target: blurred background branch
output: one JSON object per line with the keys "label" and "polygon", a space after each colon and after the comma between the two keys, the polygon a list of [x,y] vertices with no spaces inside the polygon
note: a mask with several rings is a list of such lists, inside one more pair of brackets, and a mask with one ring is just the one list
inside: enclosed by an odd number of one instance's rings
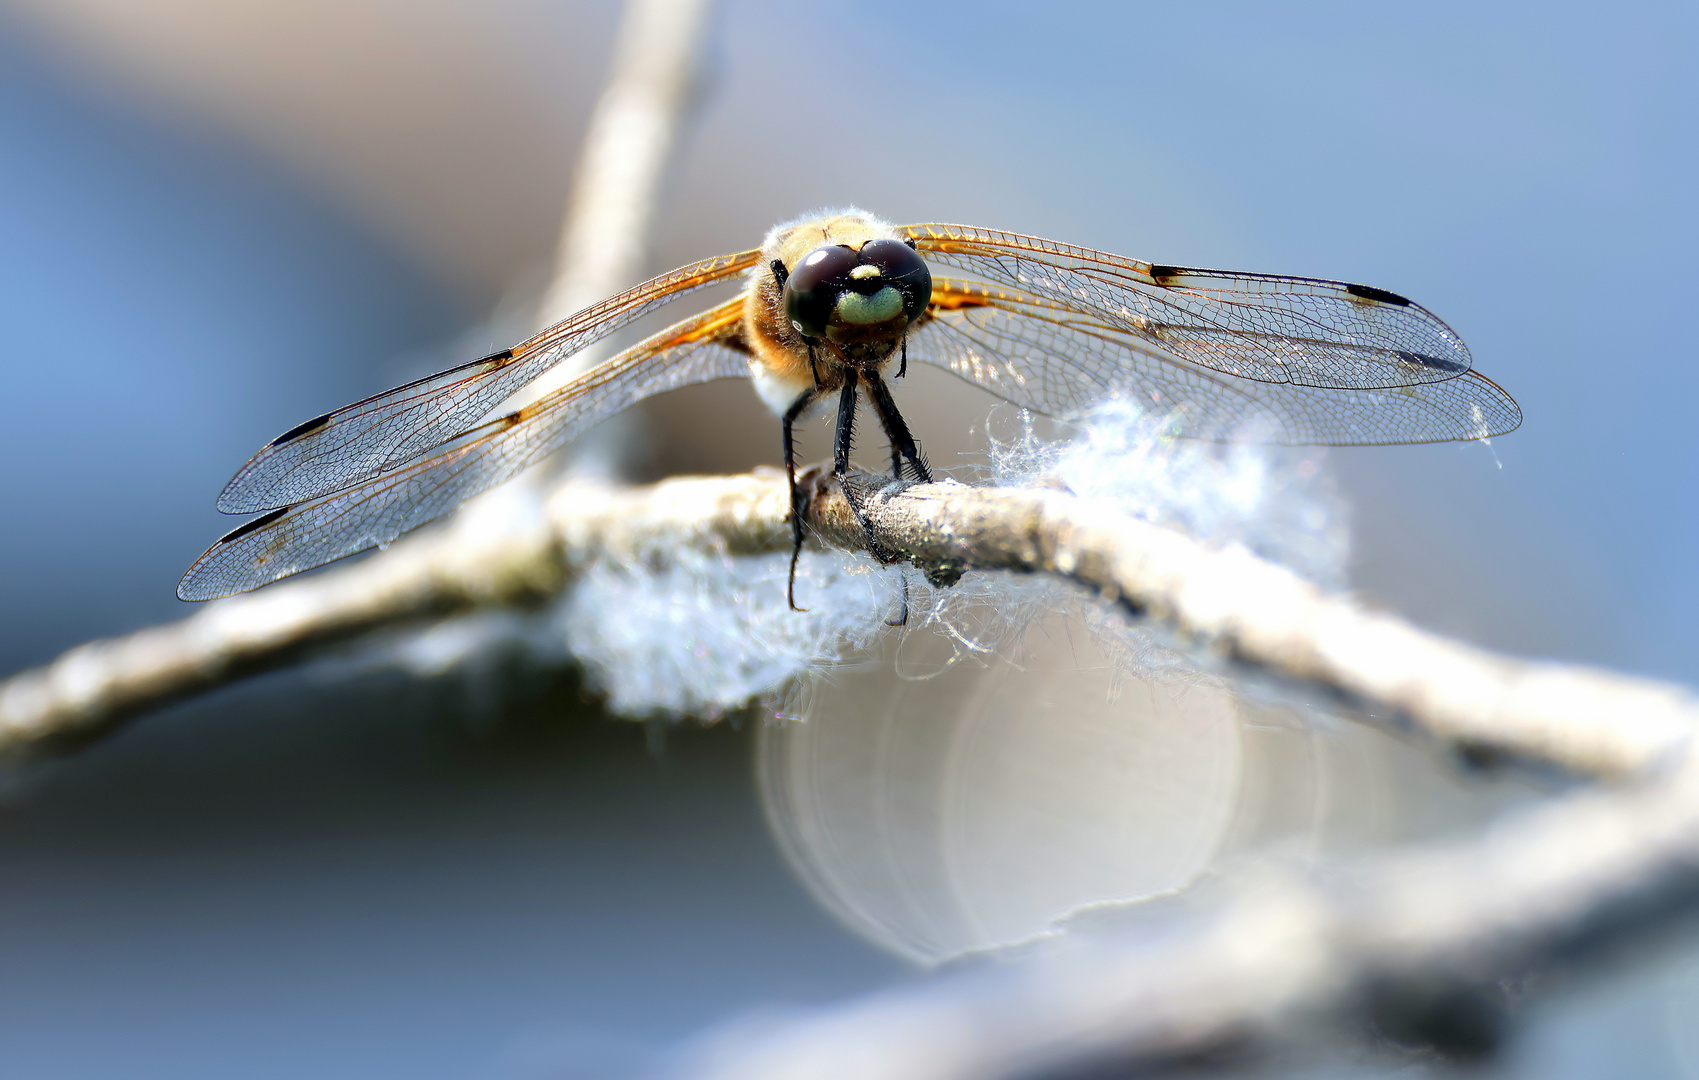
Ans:
{"label": "blurred background branch", "polygon": [[627,0],[615,44],[610,79],[592,111],[559,242],[554,275],[539,304],[536,328],[548,327],[640,280],[654,232],[659,198],[692,104],[700,89],[706,26],[712,14],[712,0]]}
{"label": "blurred background branch", "polygon": [[1571,796],[1503,820],[1476,839],[1348,862],[1308,877],[1268,875],[1225,904],[1139,932],[1055,944],[995,965],[984,965],[705,1044],[674,1075],[711,1080],[829,1077],[835,1080],[985,1080],[1008,1077],[1145,1074],[1169,1067],[1190,1076],[1204,1067],[1253,1067],[1266,1058],[1344,1037],[1377,1037],[1454,1062],[1485,1057],[1498,1049],[1508,1016],[1529,991],[1549,986],[1629,945],[1645,947],[1666,937],[1675,921],[1691,920],[1699,891],[1699,761],[1685,751],[1639,783]]}

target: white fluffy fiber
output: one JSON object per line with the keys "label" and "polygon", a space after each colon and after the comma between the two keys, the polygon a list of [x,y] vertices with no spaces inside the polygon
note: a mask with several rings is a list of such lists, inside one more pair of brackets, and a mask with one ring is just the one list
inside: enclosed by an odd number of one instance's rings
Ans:
{"label": "white fluffy fiber", "polygon": [[600,565],[581,577],[559,607],[553,620],[571,653],[586,665],[594,683],[608,695],[610,709],[621,714],[714,716],[777,688],[799,672],[834,660],[866,644],[899,609],[898,578],[867,558],[841,552],[806,552],[800,563],[796,588],[803,613],[789,609],[786,592],[789,556],[782,554],[740,558],[690,551],[662,567]]}
{"label": "white fluffy fiber", "polygon": [[[547,633],[581,661],[615,712],[637,716],[713,716],[779,690],[796,675],[864,649],[901,608],[900,570],[881,568],[865,555],[808,551],[799,568],[796,596],[807,612],[792,612],[786,601],[787,555],[741,558],[711,553],[680,553],[665,565],[602,565],[586,573],[547,620]],[[1329,586],[1342,584],[1348,543],[1342,505],[1313,453],[1245,445],[1220,445],[1176,438],[1171,424],[1125,401],[1111,401],[1076,421],[1077,437],[1056,443],[1039,439],[1025,413],[1009,414],[1014,433],[993,439],[990,474],[998,484],[1060,484],[1080,497],[1223,544],[1240,544]],[[909,633],[940,632],[954,638],[958,657],[995,648],[996,640],[1046,608],[1078,602],[1071,591],[1053,582],[974,573],[953,589],[931,590],[911,571]],[[1129,663],[1142,669],[1171,667],[1174,660],[1119,617],[1087,620]]]}
{"label": "white fluffy fiber", "polygon": [[999,437],[993,424],[992,477],[998,484],[1055,483],[1084,499],[1107,502],[1122,512],[1222,545],[1241,544],[1267,560],[1280,563],[1327,587],[1342,587],[1349,553],[1349,530],[1345,505],[1321,463],[1321,451],[1241,443],[1223,444],[1180,438],[1174,419],[1149,413],[1132,401],[1114,398],[1077,420],[1077,437],[1066,441],[1047,441],[1035,436],[1029,414],[1014,409],[1003,418],[1014,433]]}

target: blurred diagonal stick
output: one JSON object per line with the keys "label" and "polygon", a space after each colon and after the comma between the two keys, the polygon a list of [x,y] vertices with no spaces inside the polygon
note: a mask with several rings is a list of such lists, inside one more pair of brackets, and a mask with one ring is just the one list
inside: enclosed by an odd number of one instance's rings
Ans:
{"label": "blurred diagonal stick", "polygon": [[[608,81],[593,110],[562,222],[554,270],[527,333],[549,327],[639,281],[653,233],[661,188],[702,80],[703,43],[714,0],[626,0],[613,52]],[[529,405],[601,361],[606,353],[594,345],[545,372],[510,398],[505,410]],[[623,415],[610,420],[571,452],[578,458],[601,459],[602,472],[617,467],[620,444],[631,434],[635,420]]]}
{"label": "blurred diagonal stick", "polygon": [[[660,189],[700,79],[701,44],[712,7],[711,0],[627,0],[613,55],[609,80],[592,114],[559,241],[555,274],[538,308],[537,327],[548,327],[638,280],[653,228]],[[573,374],[582,368],[571,361],[561,366]]]}
{"label": "blurred diagonal stick", "polygon": [[[1516,661],[1440,637],[1316,587],[1238,547],[1223,549],[1053,490],[972,488],[954,484],[908,485],[857,475],[847,482],[878,542],[941,578],[967,569],[1050,573],[1085,586],[1245,661],[1392,710],[1412,728],[1447,746],[1549,763],[1583,775],[1616,776],[1643,771],[1686,745],[1699,722],[1699,707],[1683,688],[1572,666]],[[578,480],[557,485],[537,514],[505,514],[518,497],[471,503],[448,529],[410,538],[362,563],[211,604],[182,622],[76,648],[51,665],[0,683],[0,755],[47,749],[98,732],[139,711],[286,662],[304,651],[394,624],[482,605],[531,602],[555,593],[593,561],[664,557],[668,551],[725,548],[735,554],[787,549],[786,498],[782,477],[761,475],[679,479],[644,488],[610,489]],[[809,522],[821,540],[849,549],[866,543],[839,485],[816,469],[810,473]]]}
{"label": "blurred diagonal stick", "polygon": [[746,1028],[707,1042],[671,1076],[703,1080],[988,1080],[1001,1077],[1144,1075],[1169,1065],[1190,1076],[1212,1055],[1256,1052],[1328,1037],[1343,1026],[1464,1057],[1490,1053],[1501,1036],[1506,1014],[1530,976],[1557,975],[1614,947],[1647,942],[1699,908],[1699,758],[1688,754],[1639,783],[1585,792],[1525,811],[1472,840],[1360,861],[1318,876],[1265,881],[1203,916],[1163,923],[1158,934],[1066,940],[1001,964],[950,974],[751,1032]]}

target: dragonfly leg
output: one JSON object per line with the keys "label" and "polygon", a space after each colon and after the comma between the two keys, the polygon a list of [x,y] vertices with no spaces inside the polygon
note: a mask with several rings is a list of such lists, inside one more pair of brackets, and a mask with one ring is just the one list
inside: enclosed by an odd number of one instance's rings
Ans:
{"label": "dragonfly leg", "polygon": [[805,343],[809,359],[810,369],[813,380],[815,393],[820,393],[822,389],[818,363],[813,340],[805,338]]}
{"label": "dragonfly leg", "polygon": [[[930,476],[884,382],[876,371],[867,375],[870,397],[879,415],[891,446],[893,479],[903,479],[903,461],[905,452],[914,464],[917,479],[930,482]],[[908,624],[910,604],[910,591],[907,575],[900,573],[900,608],[896,619],[886,621],[887,626],[902,627]],[[906,369],[906,343],[903,363]],[[898,369],[900,378],[903,369]]]}
{"label": "dragonfly leg", "polygon": [[805,390],[787,409],[782,420],[784,456],[789,488],[790,514],[793,537],[793,545],[787,587],[787,599],[792,610],[804,611],[795,604],[794,591],[796,570],[804,539],[802,519],[794,456],[794,424],[819,395],[816,389]]}
{"label": "dragonfly leg", "polygon": [[[846,366],[844,387],[841,394],[837,425],[834,464],[834,476],[845,477],[849,471],[849,456],[852,448],[854,431],[854,413],[856,405],[856,383],[859,377],[867,379],[872,393],[883,386],[877,374]],[[845,495],[866,537],[869,552],[881,563],[888,564],[898,561],[899,556],[879,543],[868,523],[859,500],[846,485]]]}
{"label": "dragonfly leg", "polygon": [[893,473],[895,478],[901,479],[900,458],[907,458],[917,479],[928,484],[932,479],[929,467],[922,456],[885,383],[877,372],[866,372],[865,376],[868,383],[869,397],[882,422],[893,451]]}
{"label": "dragonfly leg", "polygon": [[893,627],[904,627],[908,625],[910,595],[908,577],[899,567],[899,577],[901,594],[899,615],[893,620],[887,619],[885,625]]}
{"label": "dragonfly leg", "polygon": [[834,475],[841,478],[849,472],[849,461],[854,435],[854,416],[856,408],[858,372],[854,367],[844,366],[844,382],[840,395],[834,446]]}

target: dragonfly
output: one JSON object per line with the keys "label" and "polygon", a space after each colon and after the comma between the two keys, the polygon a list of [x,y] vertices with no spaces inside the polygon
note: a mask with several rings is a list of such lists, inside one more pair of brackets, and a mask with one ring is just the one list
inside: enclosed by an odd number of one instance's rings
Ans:
{"label": "dragonfly", "polygon": [[[1474,370],[1470,352],[1453,329],[1424,307],[1385,289],[1324,279],[1157,264],[1012,232],[949,224],[893,225],[855,209],[808,215],[772,228],[759,248],[690,263],[587,308],[517,345],[302,422],[266,445],[235,474],[216,503],[227,514],[258,514],[219,539],[190,567],[177,587],[181,599],[204,600],[239,593],[394,540],[545,459],[597,423],[649,396],[712,380],[747,377],[778,418],[792,498],[792,608],[796,561],[804,539],[792,432],[808,413],[836,407],[833,474],[848,473],[858,404],[864,399],[889,439],[893,477],[933,478],[890,389],[912,362],[935,365],[1022,408],[1064,420],[1118,395],[1177,418],[1183,435],[1212,440],[1247,438],[1275,444],[1370,445],[1485,439],[1517,428],[1522,412],[1510,394]],[[505,408],[510,398],[547,371],[672,300],[742,278],[740,293],[640,341],[523,407]]]}

